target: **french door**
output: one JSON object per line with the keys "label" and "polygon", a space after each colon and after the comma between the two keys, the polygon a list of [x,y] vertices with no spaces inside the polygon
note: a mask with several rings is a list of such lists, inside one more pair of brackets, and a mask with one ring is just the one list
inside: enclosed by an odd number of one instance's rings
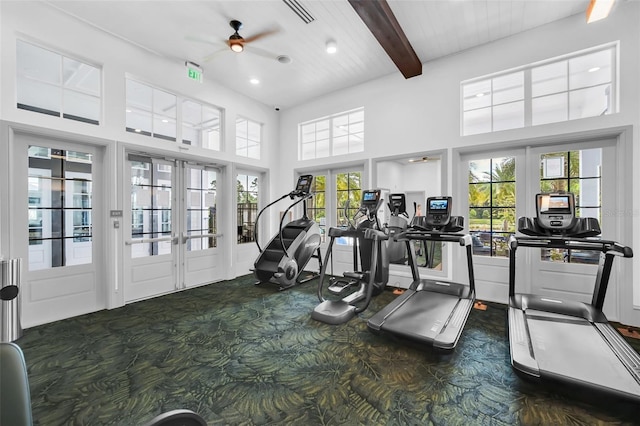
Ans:
{"label": "french door", "polygon": [[131,194],[125,201],[125,215],[130,218],[130,228],[125,239],[125,280],[125,302],[136,301],[186,288],[209,283],[222,279],[222,264],[218,241],[222,235],[218,233],[217,187],[220,170],[206,165],[192,164],[179,160],[129,154],[127,158],[127,173],[125,194]]}
{"label": "french door", "polygon": [[23,260],[21,270],[21,297],[23,326],[28,327],[100,310],[106,307],[107,291],[104,279],[105,271],[103,196],[104,191],[103,148],[45,136],[16,132],[13,139],[12,180],[10,199],[12,211],[11,226],[12,253]]}
{"label": "french door", "polygon": [[[619,216],[605,213],[618,207],[616,140],[597,140],[465,155],[461,156],[462,200],[473,242],[474,266],[478,298],[506,303],[508,292],[508,239],[517,229],[517,217],[536,215],[535,194],[539,192],[562,191],[572,192],[576,198],[577,215],[597,217],[601,225],[603,239],[621,240]],[[552,298],[590,302],[597,271],[598,255],[586,252],[569,252],[557,250],[521,249],[518,253],[516,268],[516,292],[537,294]],[[612,319],[618,318],[620,285],[616,268],[612,274],[605,304],[605,313]]]}
{"label": "french door", "polygon": [[[528,216],[535,216],[535,208],[534,197],[536,192],[551,192],[566,191],[574,194],[576,205],[576,215],[582,217],[593,217],[599,220],[602,232],[600,238],[611,240],[620,240],[616,215],[606,214],[618,205],[616,185],[616,154],[615,141],[605,140],[578,144],[549,146],[531,149],[528,156],[529,166],[532,172],[526,201]],[[592,297],[599,258],[599,252],[538,249],[526,249],[517,254],[526,257],[532,270],[522,278],[528,279],[532,293],[552,298],[575,300],[590,303]],[[618,292],[617,271],[623,262],[631,262],[625,258],[616,259],[609,285],[604,310],[609,317],[617,318],[617,296]]]}

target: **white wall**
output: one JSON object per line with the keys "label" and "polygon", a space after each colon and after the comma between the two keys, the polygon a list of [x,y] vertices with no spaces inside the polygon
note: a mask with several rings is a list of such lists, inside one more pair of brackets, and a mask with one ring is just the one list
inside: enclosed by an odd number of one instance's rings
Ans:
{"label": "white wall", "polygon": [[[10,130],[12,126],[65,139],[86,140],[106,147],[106,167],[110,172],[106,186],[109,190],[106,210],[122,210],[124,197],[130,196],[118,189],[126,185],[119,179],[123,171],[124,147],[189,160],[205,159],[220,165],[227,173],[222,201],[227,205],[221,213],[231,218],[223,222],[222,234],[231,237],[221,239],[227,260],[227,278],[234,278],[236,269],[235,218],[235,168],[252,169],[264,172],[275,168],[279,130],[279,118],[273,108],[230,90],[213,81],[212,76],[204,75],[204,83],[199,83],[187,78],[184,60],[164,58],[128,43],[65,14],[43,2],[4,2],[0,3],[0,168],[0,194],[2,201],[0,208],[0,256],[12,257],[10,236],[11,218],[7,198],[14,179],[24,179],[24,176],[10,176]],[[98,126],[16,109],[16,39],[22,39],[102,68],[102,117]],[[148,84],[176,94],[221,107],[224,111],[223,151],[216,152],[132,133],[125,131],[125,76],[131,76]],[[235,120],[238,115],[264,124],[262,157],[259,161],[235,156]],[[108,258],[110,289],[115,285],[115,255],[111,254]],[[121,244],[116,233],[109,232],[108,247],[113,248]],[[122,304],[122,299],[111,295],[111,306]],[[267,186],[264,200],[270,199],[272,188]],[[244,267],[240,274],[249,273],[248,268]],[[123,222],[126,229],[129,219],[124,218]]]}
{"label": "white wall", "polygon": [[[619,3],[607,19],[587,25],[583,13],[511,37],[424,64],[423,75],[406,80],[397,72],[391,75],[315,99],[283,112],[281,119],[281,177],[287,179],[291,169],[321,167],[327,159],[303,161],[297,160],[297,123],[362,106],[365,110],[365,136],[366,152],[344,156],[345,160],[365,160],[446,149],[450,152],[448,163],[443,164],[446,178],[442,190],[456,196],[456,178],[453,170],[457,153],[503,146],[532,145],[595,135],[619,136],[623,132],[629,150],[622,155],[632,155],[632,164],[640,164],[638,128],[640,121],[640,61],[640,3],[628,1]],[[460,136],[460,82],[466,80],[589,48],[616,40],[620,41],[619,113],[610,115],[465,137]],[[624,209],[629,225],[616,236],[624,243],[640,250],[640,185],[635,184],[630,192],[633,200]],[[620,178],[630,185],[639,179],[638,167],[629,167],[628,174]],[[637,256],[633,261],[633,282],[640,278],[640,260]],[[640,306],[640,287],[634,293],[636,305]],[[628,306],[631,295],[630,291],[625,300]],[[334,158],[329,161],[342,161],[344,158]],[[374,186],[377,182],[367,183]]]}

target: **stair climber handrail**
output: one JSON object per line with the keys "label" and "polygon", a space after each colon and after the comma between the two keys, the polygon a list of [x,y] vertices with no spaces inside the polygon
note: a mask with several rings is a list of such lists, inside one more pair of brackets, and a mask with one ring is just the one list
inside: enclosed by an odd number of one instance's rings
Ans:
{"label": "stair climber handrail", "polygon": [[291,258],[288,252],[288,250],[285,246],[283,240],[283,223],[285,218],[290,210],[295,206],[301,202],[313,197],[313,193],[308,193],[303,195],[300,199],[290,205],[289,206],[282,215],[279,225],[279,239],[280,243],[283,253],[287,258]]}
{"label": "stair climber handrail", "polygon": [[261,215],[266,209],[287,197],[288,197],[292,194],[290,193],[284,195],[276,200],[270,203],[262,209],[260,211],[256,218],[254,229],[254,233],[253,234],[254,240],[258,248],[260,253],[264,252],[263,251],[263,250],[259,244],[258,238],[257,236],[258,226],[258,221]]}

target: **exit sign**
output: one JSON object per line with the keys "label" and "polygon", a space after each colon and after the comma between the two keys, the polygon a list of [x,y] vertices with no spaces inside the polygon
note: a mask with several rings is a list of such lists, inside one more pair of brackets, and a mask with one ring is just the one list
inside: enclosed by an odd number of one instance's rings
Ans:
{"label": "exit sign", "polygon": [[201,69],[195,68],[191,66],[187,66],[187,72],[188,78],[189,78],[196,81],[201,82],[203,81],[203,74]]}

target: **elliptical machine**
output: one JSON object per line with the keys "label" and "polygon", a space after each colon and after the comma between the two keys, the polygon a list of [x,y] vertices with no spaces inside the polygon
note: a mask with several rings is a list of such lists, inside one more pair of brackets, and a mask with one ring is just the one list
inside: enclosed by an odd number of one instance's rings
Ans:
{"label": "elliptical machine", "polygon": [[405,264],[408,258],[405,244],[403,242],[395,241],[394,236],[407,230],[407,221],[410,217],[406,211],[406,199],[404,193],[393,193],[389,195],[388,207],[391,212],[389,222],[386,226],[389,238],[387,244],[387,251],[390,263],[397,264]]}
{"label": "elliptical machine", "polygon": [[[347,229],[333,227],[329,229],[330,242],[325,257],[325,263],[321,266],[320,280],[318,286],[318,297],[321,303],[312,311],[312,318],[319,321],[334,325],[345,323],[368,307],[372,297],[381,293],[388,282],[389,266],[385,241],[389,238],[381,229],[377,216],[377,211],[383,201],[381,197],[381,189],[363,191],[361,205]],[[331,277],[327,289],[331,294],[344,297],[339,300],[326,300],[323,295],[324,283],[326,275],[327,260],[331,257],[334,243],[337,238],[351,238],[353,242],[353,251],[354,271],[344,272],[342,277]],[[358,256],[362,268],[358,271]]]}
{"label": "elliptical machine", "polygon": [[[306,200],[314,196],[310,191],[313,179],[313,175],[304,175],[299,177],[295,190],[270,203],[261,210],[256,219],[256,225],[261,214],[272,205],[285,198],[297,199],[285,211],[280,220],[278,233],[272,238],[264,250],[260,246],[257,236],[257,225],[254,231],[254,239],[260,253],[254,264],[253,273],[257,280],[256,284],[269,283],[278,285],[280,290],[284,290],[298,284],[306,282],[316,277],[318,273],[311,273],[303,279],[298,279],[311,257],[317,258],[321,269],[322,263],[320,248],[321,239],[319,225],[312,220],[308,218]],[[303,217],[283,225],[284,220],[291,209],[301,202],[303,203]]]}

